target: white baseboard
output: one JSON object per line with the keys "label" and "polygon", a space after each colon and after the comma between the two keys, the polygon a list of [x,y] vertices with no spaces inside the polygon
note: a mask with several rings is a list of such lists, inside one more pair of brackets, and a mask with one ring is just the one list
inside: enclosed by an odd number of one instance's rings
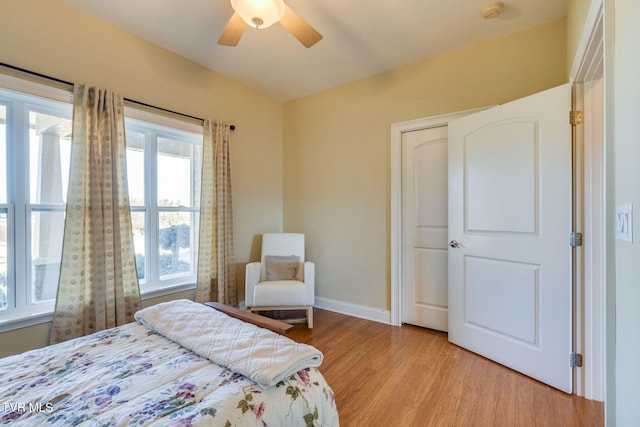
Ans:
{"label": "white baseboard", "polygon": [[[347,315],[386,324],[391,324],[391,313],[388,311],[345,302],[316,296],[314,307]],[[246,306],[244,300],[239,302],[239,308],[246,311]]]}
{"label": "white baseboard", "polygon": [[315,299],[315,307],[348,315],[386,324],[391,324],[391,315],[390,311],[379,309],[369,307],[316,296]]}

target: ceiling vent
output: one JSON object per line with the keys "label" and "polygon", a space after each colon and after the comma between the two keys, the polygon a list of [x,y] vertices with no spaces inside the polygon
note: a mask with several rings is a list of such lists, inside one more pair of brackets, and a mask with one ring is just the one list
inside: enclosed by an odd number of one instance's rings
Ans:
{"label": "ceiling vent", "polygon": [[486,19],[490,19],[495,18],[500,15],[503,10],[504,6],[504,2],[499,1],[488,4],[484,7],[482,11],[482,16]]}

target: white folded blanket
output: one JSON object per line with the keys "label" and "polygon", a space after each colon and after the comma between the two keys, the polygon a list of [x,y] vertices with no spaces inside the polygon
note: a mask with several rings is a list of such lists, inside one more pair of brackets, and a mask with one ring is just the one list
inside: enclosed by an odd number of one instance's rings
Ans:
{"label": "white folded blanket", "polygon": [[299,343],[270,331],[231,317],[207,306],[188,300],[176,300],[148,307],[135,313],[135,319],[148,328],[162,335],[199,355],[242,375],[254,381],[264,389],[272,386],[303,369],[320,366],[323,356],[321,352],[312,346]]}

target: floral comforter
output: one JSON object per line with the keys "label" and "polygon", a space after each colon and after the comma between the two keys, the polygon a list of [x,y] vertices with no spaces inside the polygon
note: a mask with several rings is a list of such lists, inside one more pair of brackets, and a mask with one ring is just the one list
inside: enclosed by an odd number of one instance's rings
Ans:
{"label": "floral comforter", "polygon": [[184,426],[337,426],[339,422],[332,391],[316,368],[305,368],[266,389],[243,376],[194,353],[137,322],[67,342],[9,357],[0,360],[0,424],[33,426],[44,425],[123,426],[127,425]]}

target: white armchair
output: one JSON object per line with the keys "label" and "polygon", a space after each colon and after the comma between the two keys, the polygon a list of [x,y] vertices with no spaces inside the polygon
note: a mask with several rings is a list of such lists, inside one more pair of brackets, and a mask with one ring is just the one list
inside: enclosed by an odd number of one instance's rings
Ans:
{"label": "white armchair", "polygon": [[267,233],[262,236],[261,262],[254,262],[247,264],[245,282],[245,303],[249,311],[306,310],[306,320],[309,328],[313,328],[314,282],[315,267],[313,262],[305,261],[304,234],[294,233]]}

